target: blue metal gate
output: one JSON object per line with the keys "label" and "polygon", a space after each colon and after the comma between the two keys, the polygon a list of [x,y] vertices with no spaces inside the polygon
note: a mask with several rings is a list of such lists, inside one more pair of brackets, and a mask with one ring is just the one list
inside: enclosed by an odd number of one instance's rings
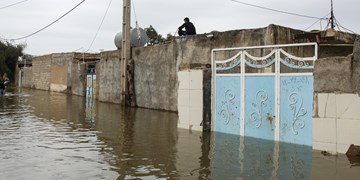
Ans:
{"label": "blue metal gate", "polygon": [[312,121],[313,99],[313,77],[312,72],[314,63],[317,58],[317,43],[303,43],[301,44],[296,44],[264,46],[218,49],[212,50],[213,75],[214,85],[213,111],[215,119],[213,121],[214,131],[238,135],[285,142],[308,145],[312,145]]}

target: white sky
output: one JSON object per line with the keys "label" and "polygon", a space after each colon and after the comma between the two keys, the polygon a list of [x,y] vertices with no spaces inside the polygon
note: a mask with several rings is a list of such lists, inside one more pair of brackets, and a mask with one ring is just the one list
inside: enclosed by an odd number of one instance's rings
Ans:
{"label": "white sky", "polygon": [[[301,30],[325,29],[327,20],[319,21],[309,29],[306,29],[318,20],[315,19],[300,17],[249,6],[230,0],[183,0],[179,1],[163,0],[132,0],[132,7],[131,26],[135,27],[136,18],[140,27],[145,28],[151,25],[164,37],[169,33],[174,34],[176,30],[183,22],[184,17],[189,17],[196,27],[198,34],[214,31],[222,31],[241,29],[260,28],[275,24]],[[27,44],[26,53],[36,55],[76,51],[80,52],[88,49],[93,39],[111,0],[86,0],[83,4],[53,25],[39,33],[25,39],[14,42]],[[24,0],[0,0],[0,38],[7,39],[16,39],[30,34],[48,25],[78,4],[82,0],[28,0],[10,7],[4,7]],[[238,0],[243,2],[278,10],[316,17],[329,17],[331,0],[303,0],[299,1],[287,0]],[[117,33],[122,31],[122,6],[123,0],[112,0],[111,5],[94,43],[90,48],[91,52],[97,52],[101,49],[106,50],[115,50],[114,38]],[[334,16],[342,26],[360,34],[360,26],[357,13],[360,6],[360,0],[334,0]]]}

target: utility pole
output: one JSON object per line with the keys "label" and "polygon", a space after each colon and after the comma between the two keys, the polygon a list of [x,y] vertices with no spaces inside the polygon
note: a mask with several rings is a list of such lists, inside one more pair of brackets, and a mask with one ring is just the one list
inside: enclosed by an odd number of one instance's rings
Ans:
{"label": "utility pole", "polygon": [[334,21],[333,5],[333,0],[331,0],[331,16],[330,19],[331,27],[333,30],[335,26]]}
{"label": "utility pole", "polygon": [[128,95],[127,88],[128,83],[127,80],[127,62],[130,58],[130,30],[131,4],[131,0],[123,0],[123,17],[122,36],[122,44],[121,63],[121,90],[122,104],[126,106],[126,99]]}

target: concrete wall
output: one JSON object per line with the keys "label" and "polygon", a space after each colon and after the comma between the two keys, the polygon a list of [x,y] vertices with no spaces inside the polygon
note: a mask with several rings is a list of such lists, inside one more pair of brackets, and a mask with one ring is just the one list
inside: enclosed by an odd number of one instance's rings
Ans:
{"label": "concrete wall", "polygon": [[31,67],[24,67],[23,70],[23,81],[22,83],[23,87],[28,87],[28,88],[32,87],[33,77],[32,79],[33,75],[33,68]]}
{"label": "concrete wall", "polygon": [[[329,29],[326,32],[333,35],[333,40],[326,44],[323,43],[319,45],[319,50],[320,48],[319,54],[319,58],[324,58],[338,56],[347,56],[353,53],[353,47],[352,45],[355,40],[356,36],[352,34],[343,32],[336,32]],[[334,43],[329,43],[332,41]]]}
{"label": "concrete wall", "polygon": [[[211,50],[215,48],[223,48],[266,45],[294,43],[293,37],[295,33],[301,33],[301,31],[274,25],[269,25],[268,27],[255,29],[235,30],[224,32],[212,32],[212,38],[202,34],[194,36],[179,37],[175,38],[168,44],[137,48],[132,48],[132,57],[135,63],[134,79],[135,85],[136,103],[140,107],[173,111],[178,111],[178,71],[197,69],[211,63]],[[73,94],[84,95],[85,83],[85,77],[81,76],[85,74],[86,69],[86,65],[80,63],[80,71],[72,53],[60,53],[50,56],[38,57],[34,58],[34,77],[32,86],[38,89],[50,89],[53,91],[68,91]],[[100,101],[115,103],[121,103],[121,86],[120,51],[101,52],[101,60],[96,64],[97,84],[96,98]],[[43,63],[45,57],[51,60],[50,68],[52,76],[45,74],[49,68],[49,62]],[[35,64],[41,64],[45,66],[38,66]],[[50,82],[46,82],[50,76]],[[43,76],[38,74],[43,72]]]}
{"label": "concrete wall", "polygon": [[333,57],[318,59],[315,64],[314,75],[314,88],[315,92],[314,105],[313,128],[313,145],[314,149],[325,150],[334,153],[345,153],[351,144],[360,145],[360,101],[359,92],[360,83],[359,79],[360,71],[360,39],[358,36],[354,44],[354,50],[353,54],[345,57]]}
{"label": "concrete wall", "polygon": [[339,57],[332,57],[319,59],[315,62],[314,75],[315,80],[314,87],[314,92],[335,92],[350,93],[354,92],[352,82],[351,84],[352,72],[352,66],[351,68],[352,60],[352,56],[343,57],[337,56]]}
{"label": "concrete wall", "polygon": [[199,35],[191,37],[184,37],[176,38],[176,42],[174,44],[174,51],[175,59],[178,65],[180,70],[185,69],[189,69],[193,67],[197,64],[211,64],[211,50],[217,48],[225,48],[242,47],[253,46],[268,45],[281,44],[294,43],[293,34],[301,32],[301,31],[283,27],[274,25],[269,25],[268,27],[255,29],[236,30],[223,32],[212,32],[213,36],[209,38],[204,35]]}
{"label": "concrete wall", "polygon": [[135,91],[137,103],[138,107],[142,107],[156,109],[173,111],[177,111],[177,89],[178,85],[177,76],[177,62],[174,58],[174,48],[173,43],[169,45],[165,45],[155,46],[143,48],[135,48],[133,51],[133,57],[135,65],[134,73]]}
{"label": "concrete wall", "polygon": [[360,36],[357,36],[355,41],[354,44],[353,57],[351,66],[352,68],[352,76],[351,81],[353,90],[357,93],[360,94],[360,67]]}
{"label": "concrete wall", "polygon": [[71,76],[72,78],[70,80],[71,86],[70,84],[71,90],[71,94],[82,96],[85,96],[86,77],[86,68],[87,64],[82,63],[78,61],[73,61],[72,63],[71,72]]}
{"label": "concrete wall", "polygon": [[71,89],[71,72],[72,62],[74,58],[74,54],[72,53],[54,53],[56,54],[52,54],[51,61],[51,70],[50,87],[50,91],[61,92],[67,92],[68,89]]}
{"label": "concrete wall", "polygon": [[194,36],[178,37],[172,40],[170,44],[152,46],[143,48],[133,48],[132,53],[132,57],[135,62],[135,74],[134,76],[137,105],[141,107],[174,111],[178,111],[178,85],[179,81],[177,72],[200,68],[207,64],[211,64],[211,50],[215,48],[225,48],[247,46],[253,46],[279,44],[294,43],[293,34],[301,31],[274,25],[269,25],[268,27],[255,29],[240,30],[236,30],[224,32],[212,32],[213,36],[209,37],[203,34]]}
{"label": "concrete wall", "polygon": [[[268,26],[270,27],[256,29],[238,30],[223,32],[213,32],[213,37],[209,38],[204,35],[200,35],[175,38],[170,44],[160,45],[143,48],[132,48],[132,57],[135,63],[134,79],[135,85],[136,103],[140,107],[172,111],[178,111],[178,71],[197,69],[201,67],[205,64],[211,64],[211,49],[216,48],[263,45],[293,43],[293,34],[300,31],[273,25]],[[80,71],[72,53],[59,53],[51,55],[35,57],[33,61],[33,78],[31,88],[63,92],[68,91],[73,94],[84,95],[85,79],[81,76],[85,73],[86,65],[80,63]],[[120,51],[101,52],[101,60],[96,63],[97,85],[96,97],[100,101],[115,103],[121,103],[121,84]]]}
{"label": "concrete wall", "polygon": [[[85,55],[77,53],[56,53],[44,56],[34,57],[33,61],[27,63],[32,63],[32,66],[27,66],[22,68],[21,71],[23,72],[22,79],[22,87],[53,91],[58,92],[70,93],[76,95],[85,96],[86,74],[86,67],[90,64],[96,64],[97,54],[85,54]],[[16,73],[17,84],[18,86],[19,73],[18,73],[21,69],[17,68],[17,75]],[[85,56],[85,60],[90,57],[91,62],[86,63],[83,59]]]}
{"label": "concrete wall", "polygon": [[71,83],[70,79],[72,78],[71,71],[72,66],[72,62],[74,55],[73,53],[57,53],[43,56],[34,57],[32,61],[32,67],[23,68],[24,73],[23,78],[23,87],[29,87],[37,89],[54,91],[59,92],[67,92],[71,87]]}
{"label": "concrete wall", "polygon": [[[33,76],[32,72],[32,68],[31,66],[27,66],[20,69],[21,68],[16,67],[15,74],[15,85],[18,86],[19,86],[19,80],[20,80],[19,76],[21,76],[22,80],[21,78],[22,83],[21,86],[27,88],[31,88],[32,86],[32,76]],[[21,71],[21,75],[20,73]]]}
{"label": "concrete wall", "polygon": [[46,56],[42,56],[34,57],[32,63],[32,74],[33,72],[32,79],[32,87],[36,89],[45,90],[50,90],[50,86],[51,70],[51,55],[44,55]]}
{"label": "concrete wall", "polygon": [[96,73],[97,77],[96,84],[97,82],[96,89],[96,96],[99,101],[101,101],[120,104],[122,99],[121,94],[121,77],[120,64],[121,66],[120,56],[121,52],[119,51],[110,51],[108,52],[102,52],[100,61],[96,64]]}

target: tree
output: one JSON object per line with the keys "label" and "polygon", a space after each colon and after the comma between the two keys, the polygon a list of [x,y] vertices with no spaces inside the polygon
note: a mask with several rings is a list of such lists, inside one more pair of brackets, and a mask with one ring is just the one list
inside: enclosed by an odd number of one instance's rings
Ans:
{"label": "tree", "polygon": [[2,76],[5,72],[7,75],[9,79],[10,77],[10,80],[14,80],[14,75],[17,61],[19,57],[23,55],[23,51],[25,47],[25,45],[23,44],[13,44],[9,42],[5,41],[7,42],[0,41],[0,73]]}
{"label": "tree", "polygon": [[159,33],[154,29],[152,25],[151,24],[149,28],[145,28],[145,31],[149,39],[149,42],[152,44],[157,44],[165,41],[165,37],[164,39],[161,34],[157,34]]}
{"label": "tree", "polygon": [[166,41],[171,41],[174,36],[170,33],[168,33],[166,39]]}

